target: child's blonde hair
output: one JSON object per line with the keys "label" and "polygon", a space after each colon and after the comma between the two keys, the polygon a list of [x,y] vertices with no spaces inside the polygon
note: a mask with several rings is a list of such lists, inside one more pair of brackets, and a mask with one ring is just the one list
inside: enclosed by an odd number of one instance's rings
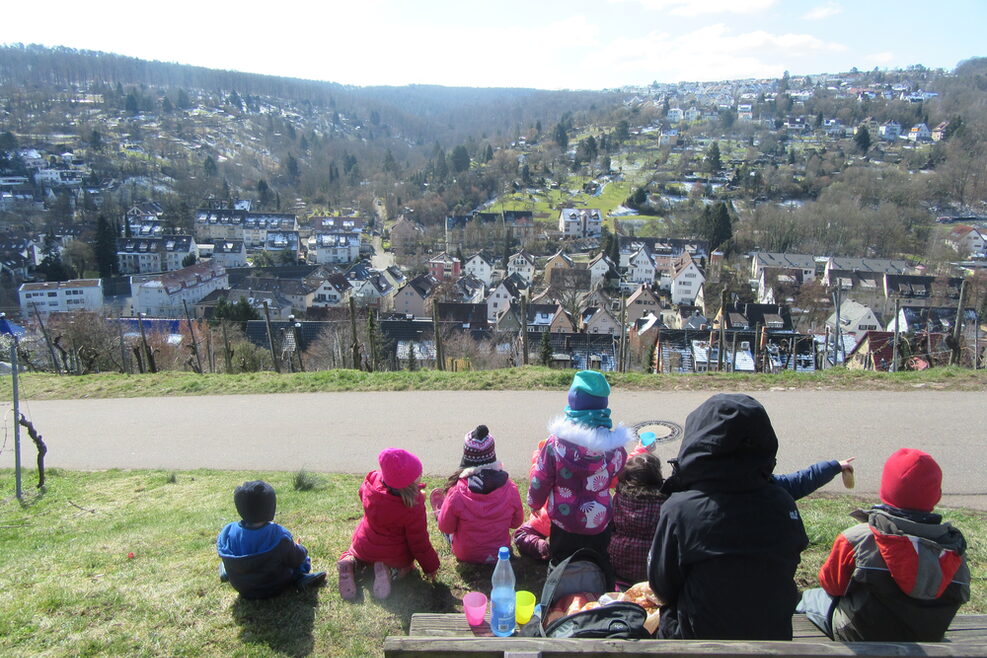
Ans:
{"label": "child's blonde hair", "polygon": [[419,479],[416,479],[415,481],[401,489],[389,488],[392,493],[401,497],[403,503],[410,508],[414,506],[420,492]]}

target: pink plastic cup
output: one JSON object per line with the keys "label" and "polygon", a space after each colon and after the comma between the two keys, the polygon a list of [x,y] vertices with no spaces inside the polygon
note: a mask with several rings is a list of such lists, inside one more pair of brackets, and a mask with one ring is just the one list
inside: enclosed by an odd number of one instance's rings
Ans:
{"label": "pink plastic cup", "polygon": [[487,596],[480,592],[470,592],[463,597],[463,606],[467,622],[471,626],[477,626],[483,623],[487,605]]}

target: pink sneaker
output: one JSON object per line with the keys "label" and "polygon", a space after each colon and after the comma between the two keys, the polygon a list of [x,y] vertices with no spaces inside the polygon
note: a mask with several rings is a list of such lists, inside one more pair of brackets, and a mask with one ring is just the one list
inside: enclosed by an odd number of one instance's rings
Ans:
{"label": "pink sneaker", "polygon": [[374,581],[372,590],[374,598],[381,600],[388,598],[391,592],[391,570],[388,566],[381,562],[376,562],[374,565]]}
{"label": "pink sneaker", "polygon": [[349,556],[338,560],[337,565],[340,596],[347,601],[354,601],[357,597],[357,587],[355,577],[355,559]]}

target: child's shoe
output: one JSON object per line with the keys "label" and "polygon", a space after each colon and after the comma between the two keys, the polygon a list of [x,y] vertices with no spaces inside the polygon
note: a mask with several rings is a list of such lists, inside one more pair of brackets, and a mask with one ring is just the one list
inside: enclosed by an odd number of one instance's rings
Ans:
{"label": "child's shoe", "polygon": [[337,565],[340,596],[347,601],[354,601],[357,597],[357,587],[355,577],[355,558],[348,556],[338,560]]}
{"label": "child's shoe", "polygon": [[310,587],[314,587],[321,586],[326,581],[326,572],[322,571],[313,573],[306,574],[296,581],[296,588],[300,591]]}
{"label": "child's shoe", "polygon": [[391,592],[391,570],[388,566],[381,562],[376,562],[374,565],[374,581],[372,591],[375,598],[381,600],[388,598]]}

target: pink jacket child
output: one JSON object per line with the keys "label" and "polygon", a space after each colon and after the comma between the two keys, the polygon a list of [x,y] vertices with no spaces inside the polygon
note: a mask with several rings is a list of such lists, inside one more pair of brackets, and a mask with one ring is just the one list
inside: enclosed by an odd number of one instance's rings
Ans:
{"label": "pink jacket child", "polygon": [[438,513],[438,526],[440,531],[451,536],[452,551],[459,561],[480,564],[496,563],[499,546],[510,546],[510,529],[518,527],[523,523],[523,509],[518,489],[496,457],[494,439],[486,426],[480,425],[464,437],[464,451],[459,470],[450,480],[449,486]]}
{"label": "pink jacket child", "polygon": [[368,474],[358,492],[364,509],[364,514],[354,532],[350,548],[343,553],[338,563],[340,595],[348,601],[357,598],[355,567],[372,564],[374,571],[373,595],[382,600],[390,594],[392,580],[407,573],[417,560],[427,578],[433,577],[440,565],[438,556],[429,539],[424,496],[420,490],[425,486],[418,482],[422,472],[422,464],[416,456],[401,449],[390,448],[381,452],[378,458],[380,469]]}
{"label": "pink jacket child", "polygon": [[569,404],[565,409],[565,416],[554,419],[548,427],[551,434],[543,446],[531,474],[528,502],[533,511],[545,507],[553,525],[549,542],[552,562],[558,562],[582,547],[594,548],[605,560],[610,536],[608,526],[612,516],[610,482],[623,469],[627,456],[625,446],[631,436],[624,426],[613,428],[608,403],[610,388],[603,374],[595,371],[579,371],[575,376],[568,396]]}

